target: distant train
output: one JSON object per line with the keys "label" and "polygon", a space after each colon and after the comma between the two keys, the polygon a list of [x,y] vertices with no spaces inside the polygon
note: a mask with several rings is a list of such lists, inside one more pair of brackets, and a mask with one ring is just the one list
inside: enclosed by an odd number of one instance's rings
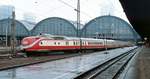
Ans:
{"label": "distant train", "polygon": [[117,40],[100,39],[88,38],[81,38],[73,37],[61,36],[46,34],[41,34],[43,35],[32,36],[24,38],[21,42],[21,50],[28,53],[31,52],[42,52],[59,51],[71,51],[88,50],[95,50],[107,48],[114,48],[130,46],[134,45],[130,42],[121,41]]}

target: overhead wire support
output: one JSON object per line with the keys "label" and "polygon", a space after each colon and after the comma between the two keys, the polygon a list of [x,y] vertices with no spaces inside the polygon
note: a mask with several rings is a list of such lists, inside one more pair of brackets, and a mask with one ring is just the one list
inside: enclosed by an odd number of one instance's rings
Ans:
{"label": "overhead wire support", "polygon": [[77,5],[77,9],[74,10],[77,11],[77,37],[79,37],[80,41],[80,48],[79,53],[83,52],[82,51],[82,43],[81,36],[80,27],[81,29],[80,24],[80,0],[78,0]]}
{"label": "overhead wire support", "polygon": [[[76,11],[78,11],[76,8],[66,2],[65,2],[62,0],[57,0],[60,2],[66,5],[71,8],[72,8]],[[90,18],[94,18],[87,13],[80,10],[80,14],[81,13],[89,17]],[[80,1],[79,2],[80,4]]]}
{"label": "overhead wire support", "polygon": [[77,37],[81,37],[80,30],[80,0],[78,0],[77,5],[77,9],[75,9],[77,12]]}
{"label": "overhead wire support", "polygon": [[61,0],[57,0],[68,6],[74,9],[76,7],[74,7],[67,3]]}
{"label": "overhead wire support", "polygon": [[16,44],[16,29],[15,16],[15,11],[13,11],[12,14],[12,18],[11,31],[11,57],[15,57],[16,55],[16,46],[15,48]]}

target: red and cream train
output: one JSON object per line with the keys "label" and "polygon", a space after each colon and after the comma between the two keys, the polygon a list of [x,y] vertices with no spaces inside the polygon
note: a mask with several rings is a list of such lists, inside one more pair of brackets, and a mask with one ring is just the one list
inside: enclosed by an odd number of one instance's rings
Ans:
{"label": "red and cream train", "polygon": [[43,35],[33,36],[27,37],[22,40],[21,45],[21,50],[23,50],[25,52],[41,52],[58,51],[69,51],[69,50],[73,51],[83,49],[81,50],[87,49],[85,50],[89,49],[93,50],[98,49],[102,49],[106,47],[109,48],[113,48],[129,46],[134,45],[130,42],[129,42],[114,40],[99,39],[89,38],[81,38],[73,37],[59,36],[47,34],[41,34]]}

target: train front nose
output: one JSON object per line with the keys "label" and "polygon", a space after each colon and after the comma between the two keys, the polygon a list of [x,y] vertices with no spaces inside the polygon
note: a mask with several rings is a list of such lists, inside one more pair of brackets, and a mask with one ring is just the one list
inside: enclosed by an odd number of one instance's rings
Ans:
{"label": "train front nose", "polygon": [[26,46],[30,44],[31,44],[31,40],[33,39],[25,38],[21,41],[21,45]]}
{"label": "train front nose", "polygon": [[29,41],[27,40],[22,40],[21,44],[24,46],[29,45]]}
{"label": "train front nose", "polygon": [[26,46],[31,44],[38,39],[40,38],[28,37],[27,37],[25,38],[21,41],[21,44],[24,46]]}

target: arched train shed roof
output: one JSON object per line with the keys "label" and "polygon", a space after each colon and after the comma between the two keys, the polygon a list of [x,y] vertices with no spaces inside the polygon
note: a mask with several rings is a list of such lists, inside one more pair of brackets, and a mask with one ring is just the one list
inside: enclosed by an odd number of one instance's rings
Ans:
{"label": "arched train shed roof", "polygon": [[36,24],[36,25],[31,31],[31,35],[36,35],[40,33],[46,33],[55,35],[59,35],[72,36],[76,36],[76,29],[72,23],[71,23],[67,20],[62,18],[56,17],[51,17],[46,19],[45,19]]}
{"label": "arched train shed roof", "polygon": [[83,37],[90,37],[105,38],[117,39],[124,40],[133,40],[137,39],[138,35],[137,34],[130,24],[129,24],[125,21],[120,18],[114,16],[110,16],[111,15],[107,16],[101,16],[94,19],[90,21],[86,24],[85,25],[81,32]]}
{"label": "arched train shed roof", "polygon": [[[11,29],[12,19],[3,19],[1,20],[0,21],[0,36],[3,36],[7,34],[9,37],[11,34]],[[16,20],[15,19],[16,27],[16,36],[21,37],[28,36],[29,34],[29,30],[24,26],[25,25],[20,22]]]}

